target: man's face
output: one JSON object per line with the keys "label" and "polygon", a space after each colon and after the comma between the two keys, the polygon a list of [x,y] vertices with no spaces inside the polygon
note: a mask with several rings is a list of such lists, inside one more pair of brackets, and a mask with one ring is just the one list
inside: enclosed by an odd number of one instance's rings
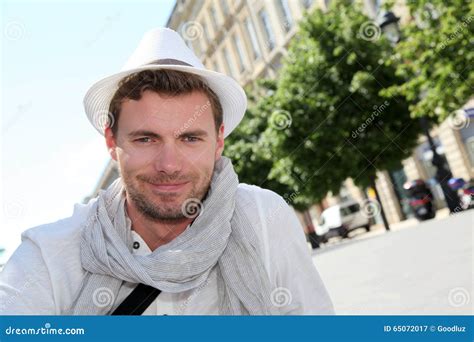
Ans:
{"label": "man's face", "polygon": [[109,127],[105,131],[107,145],[113,159],[118,162],[120,171],[127,193],[127,200],[137,209],[148,218],[157,221],[172,221],[185,219],[182,208],[184,201],[191,198],[202,200],[209,187],[215,163],[221,156],[224,145],[223,132],[225,127],[221,126],[217,135],[211,106],[207,96],[203,93],[199,92],[171,97],[146,90],[139,101],[127,99],[123,102],[118,122],[118,131],[114,137]]}

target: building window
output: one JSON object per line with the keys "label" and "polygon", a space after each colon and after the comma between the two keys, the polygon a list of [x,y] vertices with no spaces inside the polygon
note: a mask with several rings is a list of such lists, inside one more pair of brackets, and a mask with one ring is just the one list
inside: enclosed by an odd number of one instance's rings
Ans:
{"label": "building window", "polygon": [[217,14],[214,6],[212,4],[210,7],[210,15],[212,24],[215,34],[217,34],[219,21],[218,20]]}
{"label": "building window", "polygon": [[309,9],[312,5],[314,1],[315,0],[302,0],[302,4],[305,9]]}
{"label": "building window", "polygon": [[474,167],[474,137],[469,137],[471,138],[466,139],[465,144],[468,156],[469,156],[470,162],[472,167]]}
{"label": "building window", "polygon": [[224,15],[228,15],[230,11],[229,12],[229,8],[228,5],[227,0],[220,0],[221,8]]}
{"label": "building window", "polygon": [[203,30],[204,40],[206,44],[206,46],[209,41],[211,37],[210,36],[207,25],[204,21],[201,25]]}
{"label": "building window", "polygon": [[273,57],[273,61],[270,64],[271,68],[277,73],[282,66],[282,55],[280,54],[274,58]]}
{"label": "building window", "polygon": [[220,70],[219,66],[216,59],[215,61],[214,59],[213,64],[214,71],[219,72],[220,72]]}
{"label": "building window", "polygon": [[276,1],[278,9],[278,10],[282,18],[282,25],[285,31],[287,32],[292,28],[293,24],[293,20],[290,8],[289,7],[288,0],[278,0]]}
{"label": "building window", "polygon": [[254,60],[260,57],[260,52],[257,39],[256,33],[253,25],[249,18],[244,19],[244,24],[251,44],[253,56]]}
{"label": "building window", "polygon": [[191,44],[196,55],[200,57],[202,53],[201,45],[200,43],[200,39],[196,39],[191,42]]}
{"label": "building window", "polygon": [[265,9],[261,9],[259,13],[259,16],[265,36],[267,46],[270,51],[275,47],[275,36],[274,36],[269,17]]}
{"label": "building window", "polygon": [[235,77],[236,74],[234,69],[234,65],[230,56],[229,52],[227,48],[224,48],[223,50],[225,66],[226,66],[226,70],[228,75]]}
{"label": "building window", "polygon": [[200,37],[199,39],[199,43],[201,48],[202,53],[205,53],[207,50],[207,43],[205,38],[204,37]]}
{"label": "building window", "polygon": [[233,38],[236,51],[237,51],[240,72],[244,71],[245,69],[245,64],[244,49],[239,36],[236,34],[234,34]]}

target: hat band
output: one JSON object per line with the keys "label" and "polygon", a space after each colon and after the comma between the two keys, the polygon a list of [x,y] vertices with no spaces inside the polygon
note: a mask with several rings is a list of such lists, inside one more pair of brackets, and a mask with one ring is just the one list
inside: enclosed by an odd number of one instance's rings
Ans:
{"label": "hat band", "polygon": [[159,65],[177,65],[192,66],[192,65],[182,61],[174,59],[159,59],[146,64],[148,65],[152,64]]}

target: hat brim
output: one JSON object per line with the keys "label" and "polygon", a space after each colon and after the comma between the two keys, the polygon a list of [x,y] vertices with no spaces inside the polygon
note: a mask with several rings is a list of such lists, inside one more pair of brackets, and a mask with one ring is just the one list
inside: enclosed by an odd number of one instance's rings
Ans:
{"label": "hat brim", "polygon": [[182,71],[200,76],[205,80],[210,88],[215,92],[219,99],[223,110],[224,137],[227,137],[241,121],[245,113],[247,106],[247,98],[245,93],[241,86],[232,78],[220,73],[205,69],[181,65],[147,65],[140,67],[120,72],[102,79],[91,86],[84,98],[84,106],[86,114],[89,120],[98,132],[103,135],[107,123],[109,119],[109,108],[111,100],[118,88],[118,84],[123,78],[140,71],[147,70],[158,70],[162,69]]}

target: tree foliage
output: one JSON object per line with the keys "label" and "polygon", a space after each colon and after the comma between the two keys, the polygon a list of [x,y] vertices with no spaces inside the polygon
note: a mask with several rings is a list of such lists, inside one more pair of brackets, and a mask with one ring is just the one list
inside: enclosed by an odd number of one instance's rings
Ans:
{"label": "tree foliage", "polygon": [[407,2],[412,18],[406,25],[402,26],[402,38],[396,47],[397,53],[392,57],[392,61],[397,67],[397,74],[407,81],[391,88],[386,94],[390,95],[403,95],[411,102],[410,109],[414,117],[429,116],[441,121],[465,104],[474,92],[474,2],[467,0],[452,0],[448,1],[438,0],[412,0]]}

